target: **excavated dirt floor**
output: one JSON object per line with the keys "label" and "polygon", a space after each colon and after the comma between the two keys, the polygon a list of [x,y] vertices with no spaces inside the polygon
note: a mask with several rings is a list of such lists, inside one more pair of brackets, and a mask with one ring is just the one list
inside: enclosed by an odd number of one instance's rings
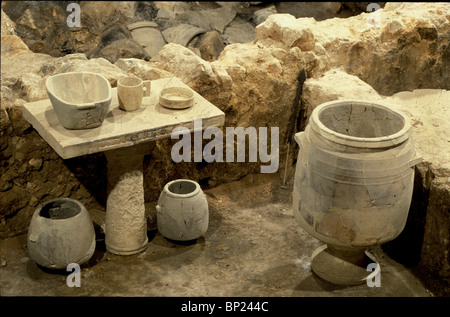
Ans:
{"label": "excavated dirt floor", "polygon": [[149,220],[149,243],[146,251],[136,255],[126,256],[113,255],[105,250],[104,237],[101,227],[104,223],[104,211],[90,210],[97,231],[97,248],[91,260],[81,267],[80,287],[68,287],[66,283],[68,271],[52,271],[39,267],[29,257],[26,244],[26,235],[0,241],[0,296],[81,296],[186,297],[347,297],[351,296],[364,297],[428,297],[433,295],[411,271],[385,254],[380,246],[370,249],[381,265],[381,287],[371,287],[364,285],[346,287],[332,285],[316,276],[310,269],[310,261],[313,251],[322,244],[299,227],[292,214],[292,183],[286,189],[282,189],[279,175],[260,174],[249,176],[238,182],[222,185],[206,191],[210,209],[210,222],[206,236],[191,243],[175,243],[164,238],[157,230],[155,208],[156,202],[148,204]]}

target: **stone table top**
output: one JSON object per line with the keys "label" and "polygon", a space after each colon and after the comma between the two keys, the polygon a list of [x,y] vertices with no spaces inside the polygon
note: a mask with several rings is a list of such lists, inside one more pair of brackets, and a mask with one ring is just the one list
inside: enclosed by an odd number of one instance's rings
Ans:
{"label": "stone table top", "polygon": [[194,103],[191,108],[179,110],[165,108],[159,104],[160,91],[164,88],[175,86],[190,88],[175,77],[151,81],[151,95],[143,98],[141,108],[129,113],[118,108],[117,88],[112,88],[112,99],[109,111],[101,126],[92,129],[76,130],[70,130],[63,127],[60,123],[49,99],[24,104],[23,116],[37,131],[48,144],[64,159],[130,146],[141,143],[169,137],[173,129],[178,126],[182,126],[194,131],[194,119],[202,119],[202,128],[224,125],[225,114],[219,109],[200,95],[191,89],[194,93]]}

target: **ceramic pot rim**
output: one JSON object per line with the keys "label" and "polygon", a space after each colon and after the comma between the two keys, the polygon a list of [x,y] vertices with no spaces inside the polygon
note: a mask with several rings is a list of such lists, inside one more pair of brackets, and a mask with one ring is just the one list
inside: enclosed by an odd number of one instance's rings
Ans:
{"label": "ceramic pot rim", "polygon": [[101,104],[110,101],[112,97],[112,91],[111,86],[108,80],[102,75],[97,73],[81,71],[77,71],[79,72],[68,72],[56,74],[51,76],[47,78],[45,84],[47,91],[51,93],[53,97],[57,99],[60,102],[65,105],[71,106],[74,105],[60,98],[55,92],[53,88],[50,84],[51,81],[58,77],[62,77],[66,75],[85,74],[90,74],[96,76],[100,78],[107,83],[108,90],[107,97],[101,100],[96,100],[95,102],[79,103],[76,104],[80,105]]}
{"label": "ceramic pot rim", "polygon": [[[179,179],[171,181],[164,186],[164,192],[169,196],[175,198],[186,198],[191,197],[197,195],[200,191],[201,190],[200,186],[197,182],[187,179]],[[171,191],[169,189],[170,186],[179,182],[186,182],[194,185],[195,189],[191,192],[184,194],[178,194]]]}
{"label": "ceramic pot rim", "polygon": [[[74,199],[68,198],[55,198],[42,203],[37,207],[36,212],[38,217],[49,221],[68,221],[75,218],[80,216],[85,208],[83,204],[82,204],[78,201]],[[54,219],[43,216],[41,214],[42,209],[47,205],[55,202],[59,202],[60,201],[67,201],[76,204],[80,209],[78,213],[70,217],[66,218],[58,218]]]}
{"label": "ceramic pot rim", "polygon": [[[313,110],[310,121],[312,130],[321,135],[328,140],[339,144],[356,147],[373,148],[378,148],[389,147],[405,142],[409,137],[409,132],[411,127],[409,118],[404,114],[378,102],[372,102],[357,100],[336,100],[321,104]],[[356,104],[379,108],[383,109],[400,117],[403,122],[403,127],[398,131],[389,135],[378,137],[359,137],[346,135],[332,130],[324,125],[320,120],[320,114],[327,108],[348,104]]]}

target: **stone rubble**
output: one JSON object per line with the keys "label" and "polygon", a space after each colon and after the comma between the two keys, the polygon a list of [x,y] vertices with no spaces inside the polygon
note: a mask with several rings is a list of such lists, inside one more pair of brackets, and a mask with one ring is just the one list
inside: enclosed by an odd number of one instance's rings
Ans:
{"label": "stone rubble", "polygon": [[[2,5],[5,17],[4,22],[12,26],[4,26],[10,31],[15,27],[18,34],[33,52],[41,52],[57,57],[72,53],[84,53],[89,57],[103,57],[113,63],[119,58],[142,58],[143,52],[133,40],[134,36],[122,31],[131,23],[143,21],[151,21],[156,23],[155,31],[161,33],[170,28],[183,24],[199,27],[206,32],[217,31],[223,44],[244,43],[254,40],[255,36],[254,29],[270,15],[279,12],[292,12],[297,18],[305,13],[320,20],[342,15],[346,17],[365,11],[364,7],[357,8],[345,3],[324,3],[319,5],[311,3],[290,3],[288,7],[282,3],[246,2],[177,2],[163,1],[147,2],[131,1],[127,2],[113,1],[106,5],[93,1],[84,1],[80,3],[81,19],[81,26],[72,28],[66,26],[67,11],[64,2],[54,4],[51,2],[38,4],[31,1],[24,1],[20,3],[6,1]],[[155,56],[163,45],[159,44],[146,51],[150,58]],[[217,59],[224,47],[216,44],[214,53],[210,55]],[[191,47],[197,54],[206,60],[208,55]],[[161,41],[155,35],[149,35],[153,41]],[[196,42],[204,42],[200,36]],[[164,44],[171,42],[166,40]]]}

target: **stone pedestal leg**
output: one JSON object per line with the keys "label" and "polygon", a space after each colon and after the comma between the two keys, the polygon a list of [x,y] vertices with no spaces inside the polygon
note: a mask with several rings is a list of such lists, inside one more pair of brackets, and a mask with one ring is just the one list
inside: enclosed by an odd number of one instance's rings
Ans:
{"label": "stone pedestal leg", "polygon": [[107,159],[108,169],[108,194],[106,210],[105,231],[105,242],[107,251],[120,255],[128,255],[138,253],[145,250],[148,242],[144,200],[143,173],[143,159],[145,154],[151,151],[154,142],[150,142],[139,145],[107,151],[105,153]]}

